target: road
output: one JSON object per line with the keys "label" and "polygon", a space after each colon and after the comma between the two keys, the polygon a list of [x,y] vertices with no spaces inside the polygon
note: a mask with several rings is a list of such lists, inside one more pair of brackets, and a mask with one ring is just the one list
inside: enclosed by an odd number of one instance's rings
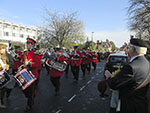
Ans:
{"label": "road", "polygon": [[[102,61],[98,63],[96,71],[92,70],[90,74],[86,74],[86,75],[85,79],[82,79],[82,73],[80,70],[80,78],[78,82],[78,83],[73,81],[73,76],[71,72],[72,71],[69,71],[69,75],[67,79],[64,74],[61,79],[61,81],[60,96],[55,96],[54,88],[51,82],[50,81],[49,75],[46,74],[46,70],[42,69],[40,76],[40,80],[38,88],[36,92],[35,103],[32,111],[29,112],[34,113],[108,113],[109,109],[109,106],[110,96],[104,99],[99,96],[99,93],[97,89],[97,85],[98,81],[104,79],[103,76],[103,70],[105,61]],[[17,87],[13,89],[12,93],[8,99],[5,99],[5,103],[8,107],[5,109],[0,109],[0,113],[24,113],[24,109],[26,105],[26,99],[20,88]],[[110,95],[110,93],[109,89],[105,92]]]}

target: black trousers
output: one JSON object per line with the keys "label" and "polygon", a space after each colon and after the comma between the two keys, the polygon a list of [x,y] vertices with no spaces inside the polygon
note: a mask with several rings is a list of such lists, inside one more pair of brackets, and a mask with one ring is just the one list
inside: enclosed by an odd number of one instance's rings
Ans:
{"label": "black trousers", "polygon": [[74,78],[74,79],[78,80],[79,76],[79,68],[80,70],[79,66],[78,66],[74,65],[76,66],[71,66],[71,70],[73,74]]}
{"label": "black trousers", "polygon": [[4,104],[4,99],[5,93],[7,98],[10,94],[12,90],[12,89],[4,87],[0,89],[0,103],[3,104]]}
{"label": "black trousers", "polygon": [[50,80],[55,88],[55,92],[59,92],[60,88],[60,77],[50,77]]}
{"label": "black trousers", "polygon": [[33,83],[28,87],[24,90],[23,91],[23,92],[27,99],[27,105],[30,107],[32,107],[33,103],[34,104],[35,90],[35,85],[37,81],[36,81]]}
{"label": "black trousers", "polygon": [[48,76],[49,74],[50,67],[45,64],[45,67],[47,71]]}
{"label": "black trousers", "polygon": [[87,67],[87,64],[81,64],[81,69],[83,73],[83,76],[85,76]]}
{"label": "black trousers", "polygon": [[92,66],[94,67],[94,70],[96,70],[96,65],[97,67],[96,62],[92,62]]}
{"label": "black trousers", "polygon": [[87,64],[87,70],[90,74],[91,68],[91,63]]}
{"label": "black trousers", "polygon": [[0,100],[1,104],[4,104],[4,102],[3,102],[6,90],[6,88],[4,87],[0,89]]}
{"label": "black trousers", "polygon": [[68,75],[69,65],[68,63],[65,71],[66,75]]}

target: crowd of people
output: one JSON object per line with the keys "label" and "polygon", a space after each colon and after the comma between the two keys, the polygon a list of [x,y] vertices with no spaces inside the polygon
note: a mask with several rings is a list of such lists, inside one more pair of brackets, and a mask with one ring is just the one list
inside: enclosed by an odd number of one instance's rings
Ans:
{"label": "crowd of people", "polygon": [[[69,66],[71,69],[71,71],[73,75],[73,81],[78,83],[79,75],[80,66],[83,73],[82,77],[83,79],[86,77],[86,73],[90,73],[91,69],[91,64],[94,68],[95,71],[96,69],[97,63],[98,61],[96,52],[92,52],[91,50],[86,50],[84,47],[82,51],[78,50],[78,46],[74,46],[74,50],[70,51],[67,51],[58,47],[53,48],[53,50],[47,49],[45,51],[41,51],[41,49],[39,45],[38,44],[35,48],[36,42],[35,40],[31,38],[27,38],[26,47],[27,45],[27,50],[23,51],[21,51],[21,47],[17,45],[14,46],[14,50],[12,49],[11,51],[11,48],[7,49],[8,48],[6,44],[0,44],[0,66],[1,75],[5,75],[3,74],[6,73],[8,74],[2,78],[0,78],[1,82],[0,91],[0,108],[6,108],[5,101],[4,103],[5,93],[8,99],[10,95],[13,88],[16,87],[20,86],[20,88],[24,94],[27,99],[27,104],[25,110],[26,111],[30,111],[32,108],[34,103],[35,91],[38,85],[40,77],[40,72],[42,68],[42,67],[46,67],[47,73],[50,77],[50,81],[51,81],[55,89],[55,95],[57,96],[59,95],[60,87],[60,80],[61,76],[65,73],[65,76],[67,79],[68,75]],[[7,81],[6,78],[10,78]],[[2,79],[6,81],[2,82]]]}
{"label": "crowd of people", "polygon": [[[34,104],[35,91],[38,85],[40,77],[40,72],[43,66],[45,67],[52,83],[55,89],[55,95],[58,96],[60,89],[60,78],[64,73],[66,78],[68,77],[68,70],[70,66],[73,77],[73,81],[78,82],[79,78],[79,71],[81,66],[82,76],[83,80],[87,74],[91,72],[91,66],[93,66],[93,69],[96,70],[98,59],[98,55],[95,51],[87,50],[84,48],[81,50],[78,49],[78,46],[74,46],[74,50],[70,51],[67,51],[58,47],[53,48],[53,50],[48,49],[42,52],[38,44],[35,49],[36,41],[33,39],[27,37],[26,47],[27,45],[27,50],[22,52],[20,46],[14,46],[16,51],[7,51],[7,44],[0,44],[0,103],[0,108],[6,108],[4,100],[5,94],[8,99],[11,93],[12,89],[19,86],[22,88],[22,91],[27,99],[27,103],[25,111],[31,111]],[[116,107],[110,110],[110,113],[148,113],[148,104],[147,93],[149,85],[150,77],[150,67],[149,62],[144,56],[147,50],[147,45],[143,40],[134,38],[130,40],[130,42],[128,50],[128,54],[130,59],[129,63],[122,68],[115,76],[107,70],[105,71],[106,81],[107,84],[110,88],[119,92],[119,95],[117,100]],[[6,83],[8,79],[8,84]]]}

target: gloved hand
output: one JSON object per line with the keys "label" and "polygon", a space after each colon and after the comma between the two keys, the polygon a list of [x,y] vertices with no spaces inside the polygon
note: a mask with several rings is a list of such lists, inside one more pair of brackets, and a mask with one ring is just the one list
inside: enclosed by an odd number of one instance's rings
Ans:
{"label": "gloved hand", "polygon": [[29,63],[26,63],[25,68],[27,68],[29,71],[31,68],[31,62],[27,62]]}

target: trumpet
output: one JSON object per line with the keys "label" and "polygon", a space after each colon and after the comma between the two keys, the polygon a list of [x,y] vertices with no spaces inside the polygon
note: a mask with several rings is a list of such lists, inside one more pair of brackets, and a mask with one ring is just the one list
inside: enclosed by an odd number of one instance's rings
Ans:
{"label": "trumpet", "polygon": [[19,60],[19,56],[14,50],[10,50],[9,53],[13,58],[15,60]]}
{"label": "trumpet", "polygon": [[12,56],[14,60],[20,60],[18,59],[19,57],[20,56],[16,53],[11,45],[11,43],[9,43],[9,46],[7,52]]}
{"label": "trumpet", "polygon": [[120,65],[118,66],[113,66],[115,67],[119,68],[118,69],[112,73],[112,77],[114,77],[120,72],[122,67]]}

